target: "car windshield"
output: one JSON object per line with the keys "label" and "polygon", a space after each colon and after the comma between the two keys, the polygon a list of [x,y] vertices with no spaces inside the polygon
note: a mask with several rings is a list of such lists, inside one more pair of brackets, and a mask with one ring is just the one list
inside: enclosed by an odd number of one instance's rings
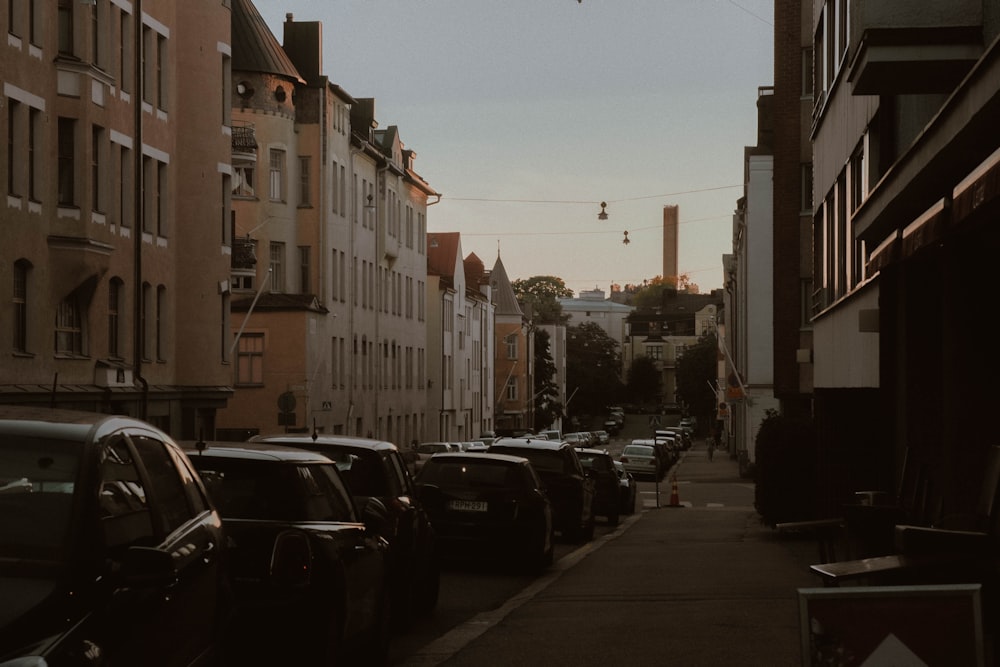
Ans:
{"label": "car windshield", "polygon": [[353,505],[333,466],[326,464],[296,465],[205,456],[195,456],[191,459],[204,481],[214,503],[224,519],[244,519],[286,521],[351,522],[356,521]]}
{"label": "car windshield", "polygon": [[652,446],[638,445],[629,445],[624,448],[622,455],[625,456],[638,456],[653,457],[654,455]]}
{"label": "car windshield", "polygon": [[492,461],[475,461],[440,459],[434,458],[422,468],[418,480],[422,484],[431,484],[445,488],[464,487],[473,487],[477,488],[488,487],[497,488],[525,486],[525,479],[518,466]]}
{"label": "car windshield", "polygon": [[68,556],[69,532],[81,447],[78,442],[16,436],[0,438],[0,559],[17,559],[56,562],[65,561]]}

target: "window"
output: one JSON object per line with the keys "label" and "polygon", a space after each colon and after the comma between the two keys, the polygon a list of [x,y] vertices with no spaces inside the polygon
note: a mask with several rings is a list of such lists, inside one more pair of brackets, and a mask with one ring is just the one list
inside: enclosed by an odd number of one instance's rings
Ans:
{"label": "window", "polygon": [[506,336],[504,340],[506,348],[507,358],[512,360],[518,358],[518,337],[516,333],[513,333]]}
{"label": "window", "polygon": [[121,315],[124,293],[124,283],[116,277],[109,280],[108,303],[108,355],[112,358],[121,358],[122,320]]}
{"label": "window", "polygon": [[299,206],[307,207],[311,205],[310,176],[311,157],[305,156],[299,158]]}
{"label": "window", "polygon": [[850,245],[848,240],[849,232],[849,226],[847,213],[846,174],[843,170],[837,180],[836,205],[835,219],[836,223],[836,293],[838,297],[847,293],[848,252]]}
{"label": "window", "polygon": [[506,399],[512,401],[518,400],[518,393],[517,378],[511,377],[508,381],[505,390]]}
{"label": "window", "polygon": [[119,55],[118,85],[123,93],[127,93],[130,89],[129,80],[135,76],[132,71],[131,58],[132,51],[129,45],[132,43],[130,18],[130,14],[122,10],[119,15],[119,43],[118,47]]}
{"label": "window", "polygon": [[811,213],[813,206],[813,181],[812,162],[807,163],[802,163],[800,166],[801,175],[800,192],[801,197],[800,202],[800,211],[804,212]]}
{"label": "window", "polygon": [[331,209],[334,214],[339,213],[340,207],[340,202],[338,190],[336,186],[336,176],[338,172],[338,165],[337,161],[332,161],[332,172],[334,180],[334,183],[330,193],[331,197]]}
{"label": "window", "polygon": [[284,151],[277,149],[271,149],[269,152],[269,167],[270,171],[269,192],[269,199],[272,201],[284,201],[284,165],[285,155]]}
{"label": "window", "polygon": [[103,148],[103,144],[104,130],[99,126],[95,125],[92,127],[91,148],[91,185],[92,189],[91,194],[92,201],[91,206],[94,211],[103,211],[102,188],[104,177],[102,170],[103,164],[102,165],[101,155]]}
{"label": "window", "polygon": [[663,359],[663,345],[646,345],[646,356],[654,360],[659,359]]}
{"label": "window", "polygon": [[271,276],[270,291],[274,293],[280,293],[284,292],[284,276],[283,267],[284,263],[285,247],[284,243],[276,242],[270,243],[270,265]]}
{"label": "window", "polygon": [[299,270],[300,294],[307,294],[311,293],[311,273],[310,260],[311,248],[307,246],[299,247]]}
{"label": "window", "polygon": [[155,212],[156,216],[156,227],[157,235],[165,238],[168,234],[168,222],[169,220],[167,208],[169,202],[168,191],[168,171],[167,164],[159,161],[155,161],[156,175],[156,190],[155,194],[156,200]]}
{"label": "window", "polygon": [[132,168],[132,156],[131,151],[122,145],[119,150],[119,171],[121,183],[121,187],[119,195],[119,224],[123,227],[130,227],[129,221],[134,214],[130,204],[132,204],[130,195],[134,181],[134,171]]}
{"label": "window", "polygon": [[27,352],[28,333],[27,328],[28,293],[27,286],[30,264],[22,259],[14,262],[12,303],[13,307],[13,351],[18,352]]}
{"label": "window", "polygon": [[237,352],[236,385],[263,385],[263,369],[264,335],[260,333],[245,333],[239,338]]}
{"label": "window", "polygon": [[55,328],[55,354],[79,356],[83,354],[83,331],[81,311],[78,303],[74,297],[61,301],[57,308]]}
{"label": "window", "polygon": [[58,183],[58,204],[71,207],[75,202],[75,140],[76,120],[69,118],[59,117],[58,122],[58,155],[57,159]]}
{"label": "window", "polygon": [[814,94],[813,77],[813,50],[811,46],[802,48],[801,95],[808,98]]}
{"label": "window", "polygon": [[155,527],[161,535],[169,535],[195,516],[190,503],[193,498],[189,495],[186,486],[192,490],[192,496],[196,496],[193,476],[176,452],[169,450],[165,444],[158,439],[133,434],[130,438],[149,478],[149,493],[155,498],[158,511],[154,514],[161,524]]}
{"label": "window", "polygon": [[152,286],[148,283],[143,283],[142,288],[140,308],[140,330],[141,358],[146,361],[150,361],[150,351],[152,347],[150,338],[151,332],[150,324],[153,320],[150,309],[153,307],[152,290]]}
{"label": "window", "polygon": [[99,503],[103,536],[106,544],[110,549],[152,545],[154,536],[152,520],[145,485],[126,442],[121,436],[111,440],[101,456],[100,471],[101,479]]}
{"label": "window", "polygon": [[157,288],[157,297],[155,307],[155,343],[156,359],[160,361],[165,359],[164,351],[165,343],[165,324],[167,303],[166,302],[166,287],[160,284]]}
{"label": "window", "polygon": [[167,110],[168,94],[168,85],[166,72],[167,54],[167,39],[162,35],[156,34],[156,47],[157,51],[155,64],[156,70],[157,100],[157,107],[161,110]]}
{"label": "window", "polygon": [[235,163],[233,166],[232,189],[232,195],[239,197],[246,197],[250,198],[255,197],[254,182],[254,163]]}
{"label": "window", "polygon": [[40,153],[39,144],[41,133],[39,129],[41,120],[41,112],[33,108],[29,111],[28,142],[28,157],[27,166],[28,188],[28,196],[31,201],[40,201],[38,190],[37,170],[38,170],[37,158]]}
{"label": "window", "polygon": [[73,7],[76,0],[59,0],[58,9],[58,50],[60,54],[72,55],[74,50],[73,29]]}

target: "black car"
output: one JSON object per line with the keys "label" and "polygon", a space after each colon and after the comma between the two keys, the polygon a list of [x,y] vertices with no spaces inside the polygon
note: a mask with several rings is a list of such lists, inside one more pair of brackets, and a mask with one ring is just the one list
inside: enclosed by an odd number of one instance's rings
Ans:
{"label": "black car", "polygon": [[505,454],[527,458],[541,478],[552,503],[556,528],[564,538],[579,541],[588,541],[593,538],[594,528],[593,500],[595,487],[594,480],[586,475],[573,446],[566,442],[557,442],[527,438],[501,438],[488,448],[488,453]]}
{"label": "black car", "polygon": [[576,453],[587,475],[593,478],[595,485],[595,490],[592,513],[606,517],[610,525],[617,526],[619,522],[621,507],[619,495],[619,478],[615,470],[614,459],[606,450],[587,448],[576,448]]}
{"label": "black car", "polygon": [[213,508],[200,479],[179,446],[160,430],[133,418],[53,409],[0,406],[0,661],[26,665],[145,665],[166,666],[204,664],[217,656],[216,640],[229,614],[224,558],[225,536],[220,516]]}
{"label": "black car", "polygon": [[278,435],[252,438],[258,442],[280,443],[318,452],[335,461],[358,505],[363,506],[367,499],[373,497],[381,501],[389,512],[389,529],[385,536],[389,544],[389,570],[393,617],[396,628],[406,630],[416,618],[433,610],[439,600],[440,568],[436,551],[434,530],[426,512],[414,491],[412,478],[398,448],[390,442],[366,438],[318,434],[313,435]]}
{"label": "black car", "polygon": [[505,560],[536,572],[552,564],[554,553],[553,541],[554,531],[552,507],[539,476],[526,458],[487,453],[439,454],[428,460],[415,480],[418,494],[431,517],[443,555],[455,560],[471,557],[477,559],[499,556]]}
{"label": "black car", "polygon": [[226,664],[340,664],[344,661],[385,664],[388,653],[389,606],[386,573],[387,545],[379,533],[386,514],[377,500],[359,511],[332,460],[314,452],[267,443],[199,443],[187,452],[223,519],[228,538],[228,556],[236,610],[225,641]]}

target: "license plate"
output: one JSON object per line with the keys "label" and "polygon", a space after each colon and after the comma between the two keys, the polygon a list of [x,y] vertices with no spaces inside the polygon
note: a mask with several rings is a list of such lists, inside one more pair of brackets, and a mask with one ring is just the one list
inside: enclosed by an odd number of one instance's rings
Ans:
{"label": "license plate", "polygon": [[487,502],[483,501],[451,500],[448,503],[448,508],[452,510],[460,511],[483,512],[487,512]]}

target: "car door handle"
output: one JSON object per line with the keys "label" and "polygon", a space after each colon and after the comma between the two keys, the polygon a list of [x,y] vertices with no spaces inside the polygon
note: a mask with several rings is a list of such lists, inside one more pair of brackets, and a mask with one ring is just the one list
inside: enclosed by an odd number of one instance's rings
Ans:
{"label": "car door handle", "polygon": [[202,552],[202,559],[205,564],[210,564],[213,559],[214,561],[214,555],[216,544],[212,541],[206,542],[206,544]]}

